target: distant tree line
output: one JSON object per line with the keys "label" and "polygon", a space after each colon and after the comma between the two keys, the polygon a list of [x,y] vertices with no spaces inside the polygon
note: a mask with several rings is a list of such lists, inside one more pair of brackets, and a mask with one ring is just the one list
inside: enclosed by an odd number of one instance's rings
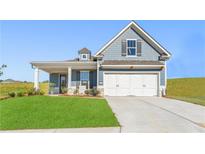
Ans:
{"label": "distant tree line", "polygon": [[3,69],[7,67],[7,65],[3,64],[2,66],[1,64],[0,71],[0,76],[4,75],[3,74]]}

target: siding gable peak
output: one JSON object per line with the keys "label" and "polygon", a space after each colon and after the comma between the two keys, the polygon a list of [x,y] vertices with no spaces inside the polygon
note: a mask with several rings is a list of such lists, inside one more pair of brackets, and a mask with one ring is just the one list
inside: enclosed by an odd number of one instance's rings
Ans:
{"label": "siding gable peak", "polygon": [[169,59],[171,56],[171,54],[155,40],[139,26],[135,21],[132,21],[123,29],[115,36],[106,44],[95,54],[95,57],[101,57],[106,48],[110,46],[113,42],[125,32],[126,32],[126,30],[130,28],[132,29],[138,34],[147,42],[158,52],[160,53],[162,57]]}

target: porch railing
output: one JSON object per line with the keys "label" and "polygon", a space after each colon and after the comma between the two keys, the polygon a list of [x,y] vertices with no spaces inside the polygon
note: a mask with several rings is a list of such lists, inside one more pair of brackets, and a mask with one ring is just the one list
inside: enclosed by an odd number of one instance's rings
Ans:
{"label": "porch railing", "polygon": [[[71,86],[74,87],[78,87],[84,84],[81,83],[83,82],[81,81],[71,81]],[[90,82],[88,80],[88,86],[87,84],[88,90],[90,86]]]}
{"label": "porch railing", "polygon": [[80,85],[80,81],[71,81],[71,86],[79,87],[78,86]]}

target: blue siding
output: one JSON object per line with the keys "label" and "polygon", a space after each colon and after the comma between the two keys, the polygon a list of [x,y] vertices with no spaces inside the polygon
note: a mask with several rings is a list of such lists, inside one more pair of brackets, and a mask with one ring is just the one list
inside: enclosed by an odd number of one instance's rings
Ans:
{"label": "blue siding", "polygon": [[162,69],[160,72],[160,84],[161,86],[165,86],[165,69]]}
{"label": "blue siding", "polygon": [[55,73],[51,74],[49,76],[49,87],[50,85],[49,89],[49,93],[58,94],[59,92],[59,82],[60,78],[59,80],[59,74]]}
{"label": "blue siding", "polygon": [[[103,60],[149,60],[158,61],[160,54],[151,47],[148,43],[143,40],[142,39],[134,30],[130,29],[129,29],[126,31],[119,37],[109,46],[105,49],[103,55],[104,55]],[[123,39],[141,39],[142,41],[142,55],[138,57],[130,57],[122,56],[121,53],[121,44]]]}
{"label": "blue siding", "polygon": [[79,83],[80,79],[80,71],[78,70],[72,70],[72,74],[71,81],[71,83],[72,81],[71,86],[77,86],[81,83]]}
{"label": "blue siding", "polygon": [[90,75],[90,80],[89,78],[90,82],[90,87],[92,88],[97,86],[97,71],[91,71],[89,75]]}
{"label": "blue siding", "polygon": [[72,70],[72,74],[71,81],[80,81],[80,71],[76,70]]}

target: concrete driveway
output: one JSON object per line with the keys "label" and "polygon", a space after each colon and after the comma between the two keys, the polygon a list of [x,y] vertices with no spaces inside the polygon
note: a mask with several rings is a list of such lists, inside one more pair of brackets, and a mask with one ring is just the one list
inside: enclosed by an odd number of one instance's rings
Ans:
{"label": "concrete driveway", "polygon": [[144,133],[148,132],[153,133],[163,133],[167,132],[174,133],[184,133],[201,132],[205,132],[205,107],[172,99],[163,98],[155,97],[106,97],[108,102],[120,123],[122,127],[120,132],[131,132]]}

